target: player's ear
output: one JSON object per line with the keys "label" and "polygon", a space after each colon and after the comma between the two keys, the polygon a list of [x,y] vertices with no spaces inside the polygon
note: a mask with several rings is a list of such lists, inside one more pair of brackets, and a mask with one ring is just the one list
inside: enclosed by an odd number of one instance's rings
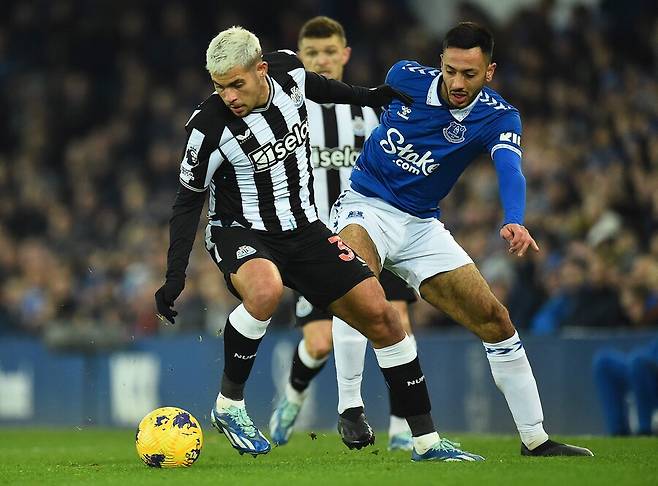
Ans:
{"label": "player's ear", "polygon": [[351,56],[351,47],[347,46],[343,49],[343,55],[342,64],[345,65],[348,63]]}
{"label": "player's ear", "polygon": [[265,61],[261,61],[256,65],[256,70],[259,76],[264,78],[268,71],[268,63]]}
{"label": "player's ear", "polygon": [[496,63],[490,63],[487,68],[485,75],[485,78],[486,82],[491,82],[493,78],[496,66],[497,66]]}

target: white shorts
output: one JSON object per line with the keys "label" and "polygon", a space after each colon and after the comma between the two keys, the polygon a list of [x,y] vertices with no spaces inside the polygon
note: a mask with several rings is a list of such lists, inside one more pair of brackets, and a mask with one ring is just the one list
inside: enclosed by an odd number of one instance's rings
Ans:
{"label": "white shorts", "polygon": [[330,228],[337,233],[350,224],[357,224],[365,229],[377,248],[382,266],[387,268],[403,279],[420,295],[419,288],[423,281],[439,273],[452,270],[473,262],[440,221],[434,218],[418,218],[395,208],[379,198],[367,197],[350,188],[342,193],[334,205],[331,212]]}

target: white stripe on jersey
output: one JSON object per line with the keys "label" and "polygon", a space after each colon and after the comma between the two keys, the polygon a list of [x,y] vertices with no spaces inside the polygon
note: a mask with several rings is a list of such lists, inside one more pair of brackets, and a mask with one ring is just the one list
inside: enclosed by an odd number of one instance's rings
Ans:
{"label": "white stripe on jersey", "polygon": [[194,191],[210,190],[209,215],[210,225],[239,225],[261,230],[277,232],[291,230],[318,220],[317,211],[312,201],[311,164],[309,157],[307,110],[304,104],[306,73],[300,61],[290,53],[268,53],[263,58],[270,61],[270,71],[266,78],[270,89],[266,105],[256,109],[243,118],[232,116],[216,92],[204,101],[192,115],[186,126],[189,134],[186,155],[181,164],[180,181]]}
{"label": "white stripe on jersey", "polygon": [[[192,190],[199,192],[203,192],[204,189],[194,189],[190,184],[194,177],[193,170],[198,164],[198,156],[205,138],[205,134],[195,128],[193,128],[188,138],[183,159],[180,166],[180,174],[179,176],[181,183]],[[207,186],[207,182],[204,186],[204,188]]]}
{"label": "white stripe on jersey", "polygon": [[[277,215],[291,214],[290,198],[281,196],[289,193],[288,180],[283,162],[281,162],[271,169],[272,180],[274,189],[275,201],[275,206],[277,209]],[[280,110],[285,120],[289,133],[293,130],[293,125],[299,125],[302,121],[298,109],[291,98],[286,94],[281,86],[274,80],[272,80],[275,88],[275,95],[273,102]],[[309,177],[307,165],[306,144],[302,144],[294,152],[297,162],[297,166],[300,176],[300,182],[307,186]],[[283,230],[292,229],[296,226],[294,220],[291,215],[289,220],[285,220],[279,217]],[[302,208],[305,210],[310,207],[309,193],[307,197],[301,196],[302,200]],[[301,69],[297,69],[289,73],[299,84],[298,78],[295,77],[295,72],[304,76]],[[316,220],[314,209],[311,215],[307,214],[308,220]]]}
{"label": "white stripe on jersey", "polygon": [[[355,136],[354,123],[352,120],[352,111],[349,105],[340,104],[335,106],[335,110],[338,129],[339,149],[348,146],[354,147],[356,137]],[[349,179],[352,168],[346,169],[340,169],[339,171],[341,182],[341,192],[349,187]],[[374,125],[373,127],[365,132],[363,136],[367,135],[378,125]],[[363,112],[368,111],[364,107]],[[364,131],[365,129],[365,119],[364,121]]]}
{"label": "white stripe on jersey", "polygon": [[502,144],[497,144],[493,146],[490,152],[491,157],[493,157],[493,154],[499,149],[507,149],[515,153],[521,157],[522,157],[522,151],[516,147],[513,146],[508,144],[500,143]]}
{"label": "white stripe on jersey", "polygon": [[219,150],[220,149],[215,149],[210,155],[209,160],[209,164],[208,173],[206,177],[205,184],[207,187],[211,183],[212,175],[220,166],[223,163],[224,159],[222,155]]}
{"label": "white stripe on jersey", "polygon": [[190,122],[201,110],[197,109],[193,111],[193,112],[186,123],[186,127]]}
{"label": "white stripe on jersey", "polygon": [[[215,213],[216,204],[215,191],[215,187],[212,181],[212,177],[216,171],[224,161],[224,158],[219,149],[216,149],[210,154],[208,168],[206,175],[205,185],[210,188],[210,196],[208,200],[208,208],[209,220]],[[187,186],[189,189],[196,190],[194,188]]]}
{"label": "white stripe on jersey", "polygon": [[299,87],[305,98],[305,85],[306,73],[304,68],[298,68],[290,71],[288,73],[293,79]]}
{"label": "white stripe on jersey", "polygon": [[[258,212],[258,195],[254,179],[254,172],[250,161],[244,154],[238,142],[231,132],[228,127],[225,127],[220,140],[220,146],[227,159],[231,161],[235,171],[236,179],[242,200],[242,208],[245,218],[256,225],[259,221],[259,229],[264,229],[262,221]],[[262,117],[257,117],[256,120],[260,121],[262,125],[267,126],[267,124]],[[211,198],[214,199],[214,182],[211,186]],[[220,222],[213,222],[211,216],[210,224],[222,225]],[[255,210],[249,210],[250,206],[253,209],[255,204]],[[255,137],[254,129],[250,127]],[[252,117],[250,114],[247,118]],[[255,216],[256,220],[252,220]]]}
{"label": "white stripe on jersey", "polygon": [[[252,229],[266,230],[259,209],[259,197],[252,162],[245,155],[238,142],[229,129],[225,128],[220,141],[220,146],[227,159],[233,161],[236,177],[242,200],[242,209],[244,217],[253,224]],[[296,225],[289,198],[290,191],[284,161],[279,161],[268,169],[271,178],[276,214],[283,230],[295,229]],[[270,106],[278,108],[286,124],[288,132],[292,132],[295,125],[299,126],[302,122],[298,109],[291,98],[275,80],[270,77],[274,91]],[[310,193],[308,186],[310,176],[307,165],[306,145],[302,144],[294,150],[300,177],[300,196],[302,207],[309,221],[317,220],[314,207],[310,201]],[[259,146],[277,140],[265,117],[259,112],[253,112],[243,119]],[[289,73],[296,81],[305,75],[303,69],[295,69]],[[212,222],[218,225],[222,223]]]}
{"label": "white stripe on jersey", "polygon": [[[325,142],[322,109],[322,105],[307,99],[306,104],[308,114],[310,143],[312,150],[312,159],[315,155],[316,147],[325,148]],[[317,168],[314,162],[313,170],[315,202],[320,218],[326,225],[328,221],[325,217],[327,212],[326,209],[326,203],[321,202],[319,198],[326,201],[327,171]]]}
{"label": "white stripe on jersey", "polygon": [[[306,104],[308,112],[310,141],[313,153],[312,158],[316,157],[319,150],[343,149],[347,146],[354,150],[355,135],[360,135],[366,137],[378,126],[379,122],[378,116],[372,108],[366,107],[362,109],[364,118],[362,127],[358,127],[359,121],[355,122],[352,117],[350,105],[324,105],[324,107],[331,107],[335,112],[336,116],[338,140],[338,147],[327,147],[325,139],[325,121],[323,115],[323,106],[307,99]],[[349,187],[349,178],[353,167],[331,168],[321,167],[314,163],[313,172],[314,182],[315,204],[317,208],[319,217],[325,224],[329,224],[329,215],[331,207],[328,198],[328,179],[327,174],[329,170],[339,170],[342,191]]]}
{"label": "white stripe on jersey", "polygon": [[[309,221],[314,221],[317,219],[316,206],[311,203],[310,181],[311,175],[309,168],[311,164],[308,160],[305,146],[304,148],[304,157],[297,157],[300,177],[300,198],[304,212]],[[305,86],[306,73],[304,68],[299,68],[289,72],[302,91],[305,101],[310,101],[306,99]],[[306,107],[308,113],[308,104]]]}

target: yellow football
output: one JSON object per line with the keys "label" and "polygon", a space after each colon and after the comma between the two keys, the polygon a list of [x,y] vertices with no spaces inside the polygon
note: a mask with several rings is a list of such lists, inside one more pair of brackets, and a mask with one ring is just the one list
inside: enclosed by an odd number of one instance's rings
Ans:
{"label": "yellow football", "polygon": [[175,407],[163,407],[152,411],[141,420],[136,433],[136,448],[139,456],[145,464],[151,467],[169,468],[178,467],[189,467],[196,461],[200,454],[203,443],[203,432],[198,422],[188,411]]}

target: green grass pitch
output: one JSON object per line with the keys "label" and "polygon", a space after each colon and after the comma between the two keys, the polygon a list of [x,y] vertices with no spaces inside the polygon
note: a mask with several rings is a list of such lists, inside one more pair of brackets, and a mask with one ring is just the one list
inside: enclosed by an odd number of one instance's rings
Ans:
{"label": "green grass pitch", "polygon": [[358,451],[350,451],[342,445],[336,432],[317,433],[316,438],[307,433],[296,433],[287,446],[275,448],[268,455],[254,458],[248,455],[241,456],[230,447],[226,439],[208,426],[204,428],[204,446],[199,460],[189,469],[155,469],[146,467],[138,458],[134,447],[134,430],[82,428],[62,429],[0,428],[0,484],[70,485],[79,484],[108,485],[161,485],[166,484],[227,486],[232,485],[387,485],[415,486],[420,485],[539,485],[658,485],[658,438],[645,438],[555,437],[591,448],[597,457],[591,458],[525,458],[520,456],[518,438],[511,436],[496,436],[453,433],[445,436],[461,442],[463,448],[484,455],[487,460],[482,463],[412,463],[408,452],[387,452],[385,434],[378,434],[375,446]]}

